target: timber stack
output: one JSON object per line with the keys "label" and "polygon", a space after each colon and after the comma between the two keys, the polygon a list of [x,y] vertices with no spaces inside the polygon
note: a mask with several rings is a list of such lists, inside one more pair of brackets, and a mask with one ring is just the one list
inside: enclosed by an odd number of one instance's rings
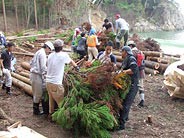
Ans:
{"label": "timber stack", "polygon": [[[173,55],[165,54],[161,52],[153,51],[143,51],[143,53],[145,57],[145,70],[146,74],[150,74],[154,75],[159,74],[164,74],[164,73],[166,69],[172,62],[177,61],[179,60],[179,56],[177,55]],[[121,52],[115,51],[113,51],[113,53],[116,57],[117,62],[117,66],[119,69],[121,65],[123,61],[123,60],[121,56]]]}

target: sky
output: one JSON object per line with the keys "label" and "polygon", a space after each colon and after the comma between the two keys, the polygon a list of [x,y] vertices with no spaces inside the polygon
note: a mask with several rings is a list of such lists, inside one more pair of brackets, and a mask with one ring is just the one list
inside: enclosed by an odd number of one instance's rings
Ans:
{"label": "sky", "polygon": [[184,15],[184,0],[175,0],[180,6],[182,12]]}

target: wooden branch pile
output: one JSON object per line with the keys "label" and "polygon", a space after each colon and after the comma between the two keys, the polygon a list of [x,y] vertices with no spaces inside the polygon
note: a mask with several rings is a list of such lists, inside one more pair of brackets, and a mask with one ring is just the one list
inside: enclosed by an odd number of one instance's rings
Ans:
{"label": "wooden branch pile", "polygon": [[[179,60],[178,55],[174,55],[164,54],[162,52],[150,51],[143,51],[143,52],[145,56],[145,70],[146,74],[150,74],[154,75],[159,74],[164,74],[164,73],[166,69],[169,65],[170,63],[171,65],[172,61],[176,61]],[[113,51],[113,53],[116,57],[117,62],[117,66],[119,69],[121,65],[123,61],[123,60],[121,56],[121,53],[116,51]]]}

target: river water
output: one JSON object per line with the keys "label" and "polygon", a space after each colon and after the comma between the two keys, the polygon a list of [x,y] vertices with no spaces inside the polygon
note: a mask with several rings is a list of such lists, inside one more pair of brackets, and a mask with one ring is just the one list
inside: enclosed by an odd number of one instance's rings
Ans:
{"label": "river water", "polygon": [[137,33],[141,38],[145,39],[149,37],[155,40],[160,44],[161,48],[164,52],[165,53],[174,54],[178,54],[183,55],[184,53],[184,31],[158,31],[156,32],[151,32],[141,33]]}

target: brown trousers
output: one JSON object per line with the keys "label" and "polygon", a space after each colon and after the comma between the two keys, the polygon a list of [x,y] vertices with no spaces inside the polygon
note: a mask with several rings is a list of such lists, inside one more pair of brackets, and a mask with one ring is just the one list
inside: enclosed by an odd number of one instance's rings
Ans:
{"label": "brown trousers", "polygon": [[64,87],[61,85],[54,84],[50,83],[46,83],[46,87],[49,95],[49,112],[50,114],[54,113],[54,102],[55,100],[58,105],[59,105],[59,104],[62,100],[64,97]]}

